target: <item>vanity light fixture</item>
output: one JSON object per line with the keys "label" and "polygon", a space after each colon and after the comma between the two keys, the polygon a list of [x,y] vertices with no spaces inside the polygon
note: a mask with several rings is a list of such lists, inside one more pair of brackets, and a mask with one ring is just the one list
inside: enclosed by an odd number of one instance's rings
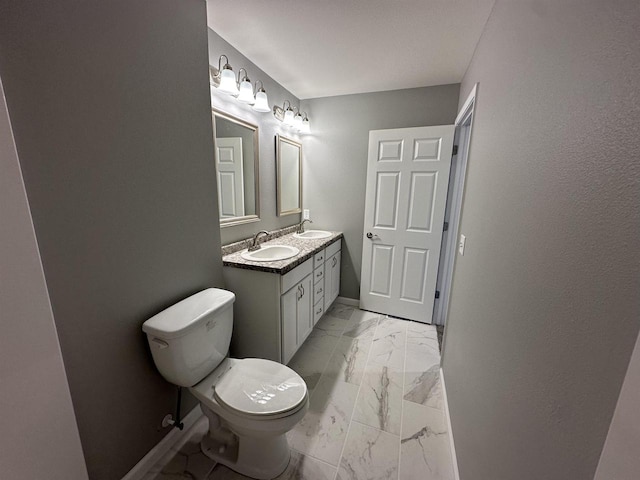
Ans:
{"label": "vanity light fixture", "polygon": [[[247,105],[251,105],[254,111],[264,113],[272,111],[268,103],[267,96],[261,81],[256,81],[255,97],[253,88],[246,69],[242,68],[239,69],[237,79],[234,73],[227,56],[223,54],[219,58],[217,71],[214,66],[209,66],[211,92],[218,91],[234,96],[240,102]],[[223,65],[222,61],[223,56],[225,60]],[[260,88],[257,87],[260,82]]]}
{"label": "vanity light fixture", "polygon": [[[238,73],[239,93],[237,100],[241,102],[246,104],[253,105],[255,102],[252,85],[247,73],[246,69],[240,68]],[[240,77],[241,71],[244,71],[244,77]],[[242,80],[239,79],[242,78]]]}
{"label": "vanity light fixture", "polygon": [[[256,89],[255,100],[255,104],[253,105],[253,109],[258,112],[266,113],[272,111],[268,104],[268,100],[267,95],[260,80],[258,80],[255,84]],[[258,81],[260,84],[260,88],[258,89]]]}
{"label": "vanity light fixture", "polygon": [[[282,122],[286,125],[303,133],[310,133],[310,123],[306,112],[302,112],[296,107],[291,106],[290,100],[285,100],[282,107],[278,106],[273,106],[273,112],[276,119]],[[294,113],[294,108],[298,111]]]}
{"label": "vanity light fixture", "polygon": [[[217,72],[212,72],[214,86],[216,86],[218,91],[232,95],[238,95],[239,92],[237,87],[235,75],[226,55],[223,54],[219,57],[218,68]],[[221,68],[223,56],[225,59],[225,64]]]}

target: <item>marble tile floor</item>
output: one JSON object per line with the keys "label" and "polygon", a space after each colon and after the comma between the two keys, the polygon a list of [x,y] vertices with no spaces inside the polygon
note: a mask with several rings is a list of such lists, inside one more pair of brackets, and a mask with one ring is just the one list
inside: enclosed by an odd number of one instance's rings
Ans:
{"label": "marble tile floor", "polygon": [[[434,326],[412,322],[364,311],[337,302],[327,311],[289,364],[306,380],[310,393],[310,406],[305,418],[287,435],[293,452],[289,467],[278,479],[321,480],[418,480],[453,480],[454,476],[439,373],[439,356],[438,333]],[[144,479],[246,480],[246,478],[221,465],[216,465],[199,451],[199,442],[207,427],[206,419],[201,419],[194,427],[188,439],[165,456]]]}

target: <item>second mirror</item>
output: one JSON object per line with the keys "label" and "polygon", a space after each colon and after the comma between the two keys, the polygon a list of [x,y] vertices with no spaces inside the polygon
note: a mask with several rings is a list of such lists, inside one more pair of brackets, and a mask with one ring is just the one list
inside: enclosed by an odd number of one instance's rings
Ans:
{"label": "second mirror", "polygon": [[282,216],[291,214],[300,213],[302,208],[302,144],[277,134],[276,140],[277,174],[277,215]]}

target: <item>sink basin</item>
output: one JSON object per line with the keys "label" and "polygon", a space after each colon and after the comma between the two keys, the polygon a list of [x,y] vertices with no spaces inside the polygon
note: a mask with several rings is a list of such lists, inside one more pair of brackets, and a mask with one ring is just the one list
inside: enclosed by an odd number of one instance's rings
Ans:
{"label": "sink basin", "polygon": [[300,234],[296,233],[292,234],[295,238],[306,239],[320,239],[327,238],[331,236],[331,232],[319,230],[308,230]]}
{"label": "sink basin", "polygon": [[294,256],[299,253],[299,249],[295,247],[286,245],[263,245],[260,249],[251,252],[247,251],[242,252],[240,256],[246,260],[258,262],[266,262],[283,260]]}

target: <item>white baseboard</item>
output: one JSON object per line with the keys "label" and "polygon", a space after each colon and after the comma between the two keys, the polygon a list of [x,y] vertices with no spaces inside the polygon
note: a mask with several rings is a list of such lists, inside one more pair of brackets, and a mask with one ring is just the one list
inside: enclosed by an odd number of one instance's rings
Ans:
{"label": "white baseboard", "polygon": [[451,453],[454,471],[454,480],[460,480],[459,470],[458,465],[456,452],[455,448],[454,437],[452,429],[447,396],[445,381],[442,368],[440,368],[440,377],[442,385],[445,413],[447,423],[447,427],[449,432],[450,444]]}
{"label": "white baseboard", "polygon": [[336,302],[347,305],[352,306],[359,307],[359,301],[360,300],[351,298],[338,296],[336,300]]}
{"label": "white baseboard", "polygon": [[151,469],[173,446],[177,444],[188,434],[190,429],[203,415],[201,408],[198,405],[182,419],[184,426],[183,430],[174,428],[157,444],[121,479],[124,480],[141,480]]}

